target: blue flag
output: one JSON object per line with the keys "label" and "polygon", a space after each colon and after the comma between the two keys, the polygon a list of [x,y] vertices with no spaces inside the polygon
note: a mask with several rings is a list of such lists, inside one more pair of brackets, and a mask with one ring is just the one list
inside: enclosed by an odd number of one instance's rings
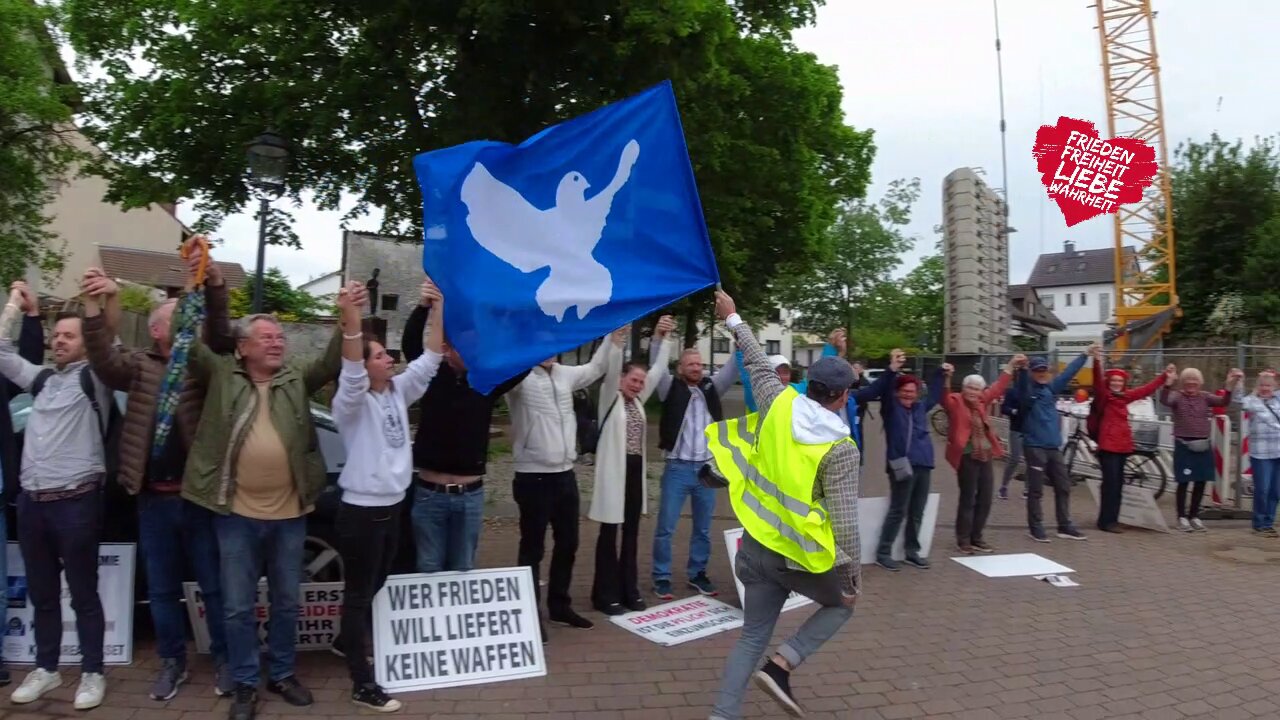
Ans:
{"label": "blue flag", "polygon": [[671,85],[666,81],[635,96],[546,129],[517,146],[482,140],[416,156],[414,166],[424,199],[424,268],[445,294],[445,335],[467,364],[471,386],[481,393],[557,354],[578,347],[719,281]]}

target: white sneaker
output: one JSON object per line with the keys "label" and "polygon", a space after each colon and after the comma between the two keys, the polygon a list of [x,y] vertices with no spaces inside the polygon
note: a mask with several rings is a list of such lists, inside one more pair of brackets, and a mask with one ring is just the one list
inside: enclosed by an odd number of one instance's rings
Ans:
{"label": "white sneaker", "polygon": [[62,680],[60,675],[57,671],[51,672],[38,668],[28,674],[21,685],[11,694],[11,701],[15,704],[26,704],[34,702],[49,692],[62,686]]}
{"label": "white sneaker", "polygon": [[1185,532],[1192,532],[1193,529],[1187,517],[1179,517],[1178,520],[1178,530]]}
{"label": "white sneaker", "polygon": [[102,704],[106,688],[105,677],[99,673],[85,673],[82,677],[75,695],[74,706],[75,710],[89,710],[97,707]]}
{"label": "white sneaker", "polygon": [[1191,528],[1197,532],[1207,532],[1207,528],[1199,518],[1192,518],[1190,521]]}

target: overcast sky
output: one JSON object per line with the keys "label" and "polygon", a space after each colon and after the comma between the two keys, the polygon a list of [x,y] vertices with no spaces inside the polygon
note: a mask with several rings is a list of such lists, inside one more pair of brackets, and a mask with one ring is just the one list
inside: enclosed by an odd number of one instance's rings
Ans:
{"label": "overcast sky", "polygon": [[[910,229],[920,240],[900,273],[933,248],[932,226],[941,222],[942,177],[959,166],[982,167],[992,187],[1001,186],[999,110],[991,0],[922,0],[910,3],[879,3],[829,0],[816,25],[797,34],[799,47],[840,68],[847,122],[858,128],[874,128],[876,148],[871,196],[878,197],[891,179],[919,176],[924,190]],[[999,5],[1003,52],[1011,224],[1019,231],[1011,237],[1010,283],[1023,283],[1039,253],[1058,251],[1064,240],[1074,240],[1080,248],[1107,247],[1112,241],[1110,216],[1099,217],[1067,229],[1058,208],[1046,200],[1031,153],[1036,129],[1065,115],[1095,122],[1105,137],[1106,124],[1095,13],[1086,0],[1003,0]],[[1167,132],[1172,148],[1185,139],[1205,139],[1215,130],[1228,139],[1246,139],[1280,132],[1280,102],[1272,76],[1280,61],[1275,29],[1280,28],[1280,2],[1273,0],[1155,0]],[[266,260],[298,282],[339,269],[341,258],[340,212],[324,213],[309,207],[294,211],[303,251],[269,247]],[[240,262],[251,272],[255,262],[256,224],[249,213],[230,217],[216,235],[224,242],[218,258]],[[353,222],[352,229],[377,230],[379,216]],[[190,221],[190,209],[179,210]]]}

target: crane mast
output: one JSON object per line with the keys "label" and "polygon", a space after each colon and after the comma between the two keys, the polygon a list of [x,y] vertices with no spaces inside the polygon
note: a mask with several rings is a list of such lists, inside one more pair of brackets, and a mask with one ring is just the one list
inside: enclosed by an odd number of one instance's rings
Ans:
{"label": "crane mast", "polygon": [[[1175,248],[1172,215],[1171,182],[1154,25],[1150,0],[1097,0],[1096,8],[1110,137],[1138,137],[1154,148],[1159,171],[1140,202],[1120,206],[1114,216],[1115,272],[1116,301],[1114,310],[1117,327],[1112,348],[1123,352],[1151,346],[1168,332],[1177,311]],[[1126,255],[1126,245],[1134,250]]]}

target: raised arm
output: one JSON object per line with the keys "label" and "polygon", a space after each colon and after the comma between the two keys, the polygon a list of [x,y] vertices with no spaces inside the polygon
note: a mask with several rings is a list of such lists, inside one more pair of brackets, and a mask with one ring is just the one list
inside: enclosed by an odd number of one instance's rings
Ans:
{"label": "raised arm", "polygon": [[557,372],[563,373],[569,380],[572,390],[580,390],[588,387],[604,376],[608,368],[610,353],[620,350],[615,343],[611,341],[611,337],[607,336],[601,340],[599,346],[588,363],[578,366],[561,366]]}
{"label": "raised arm", "polygon": [[[667,367],[672,349],[672,342],[667,334],[655,337],[650,344],[657,343],[658,347],[655,354],[651,353],[652,362],[662,367]],[[639,397],[642,402],[647,402],[657,388],[664,374],[654,373],[651,369],[646,378],[645,386]],[[671,377],[667,373],[665,377]]]}
{"label": "raised arm", "polygon": [[[1124,394],[1125,399],[1130,402],[1143,399],[1149,397],[1158,391],[1164,383],[1165,379],[1163,375],[1158,375],[1145,385],[1138,388],[1127,390]],[[1230,403],[1230,397],[1224,397],[1224,405]]]}
{"label": "raised arm", "polygon": [[426,352],[408,364],[404,372],[395,378],[394,386],[408,405],[422,397],[437,373],[443,358],[443,297],[438,287],[428,278],[423,284],[422,293],[422,305],[435,308],[436,312],[430,313],[428,317],[425,342]]}
{"label": "raised arm", "polygon": [[[1092,380],[1094,395],[1094,399],[1104,397],[1107,391],[1107,385],[1103,377],[1103,364],[1100,354],[1093,357]],[[1163,377],[1157,379],[1162,383]]]}
{"label": "raised arm", "polygon": [[925,407],[926,414],[942,401],[944,389],[949,382],[949,375],[946,369],[949,365],[945,364],[934,371],[932,382],[929,383]]}
{"label": "raised arm", "polygon": [[23,391],[28,390],[40,370],[40,366],[25,359],[20,355],[9,337],[9,331],[15,315],[26,306],[29,291],[23,281],[13,283],[9,300],[0,316],[0,373],[14,385]]}
{"label": "raised arm", "polygon": [[750,380],[743,358],[743,354],[741,350],[737,350],[734,354],[734,363],[738,370],[740,381],[743,387],[745,405],[748,413],[755,413],[757,409],[751,389]]}
{"label": "raised arm", "polygon": [[[597,409],[596,418],[598,422],[603,423],[611,405],[619,399],[619,395],[623,362],[623,354],[620,347],[618,352],[608,354],[606,367],[597,402]],[[613,335],[616,337],[628,328],[624,328]]]}
{"label": "raised arm", "polygon": [[716,371],[712,377],[712,383],[717,393],[722,396],[730,390],[735,382],[739,379],[739,373],[737,365],[731,362],[727,362]]}
{"label": "raised arm", "polygon": [[1012,381],[1013,377],[1014,368],[1010,365],[1003,370],[995,383],[983,391],[982,400],[984,404],[989,404],[1001,399]]}
{"label": "raised arm", "polygon": [[104,306],[117,302],[118,286],[98,268],[91,268],[84,273],[81,284],[85,315],[82,326],[85,348],[90,364],[96,376],[112,390],[128,391],[138,370],[137,361],[131,353],[113,344],[117,326],[112,326],[109,314],[104,311]]}
{"label": "raised arm", "polygon": [[228,290],[220,268],[210,260],[204,290],[206,306],[203,340],[211,351],[221,354],[231,354],[235,351],[237,342],[230,322]]}
{"label": "raised arm", "polygon": [[[340,314],[340,326],[344,328],[342,339],[342,367],[338,377],[337,390],[333,398],[331,407],[334,417],[340,422],[350,420],[358,416],[370,387],[370,382],[364,356],[363,333],[358,331],[360,327],[360,308],[352,302],[356,283],[350,283],[339,289],[337,304]],[[346,328],[355,328],[351,333]]]}
{"label": "raised arm", "polygon": [[344,358],[349,357],[352,352],[363,362],[363,335],[360,318],[360,311],[367,299],[367,292],[362,283],[352,282],[339,293],[339,307],[342,315],[334,330],[334,334],[321,357],[303,363],[298,369],[303,378],[308,394],[313,393],[329,384],[342,371]]}
{"label": "raised arm", "polygon": [[1050,386],[1055,395],[1062,393],[1082,368],[1089,357],[1087,353],[1083,353],[1078,356],[1058,375],[1051,381]]}
{"label": "raised arm", "polygon": [[650,355],[648,375],[647,379],[654,379],[656,383],[656,390],[660,400],[665,401],[673,382],[674,378],[670,370],[670,360],[671,350],[667,348],[667,355],[660,359],[657,354],[663,351],[665,342],[655,343],[651,341],[649,349]]}
{"label": "raised arm", "polygon": [[788,388],[782,382],[749,328],[736,312],[736,308],[733,299],[721,290],[716,292],[716,308],[717,316],[722,319],[734,334],[737,345],[743,352],[744,362],[749,374],[751,388],[757,404],[758,412],[767,413],[774,400]]}
{"label": "raised arm", "polygon": [[891,359],[888,369],[874,382],[853,392],[854,399],[861,405],[874,400],[882,400],[891,394],[897,375],[905,363],[906,357],[904,351],[895,348],[891,353]]}
{"label": "raised arm", "polygon": [[413,309],[406,321],[401,340],[401,350],[407,361],[413,361],[423,354],[424,349],[423,338],[429,312],[428,308],[421,304]]}

